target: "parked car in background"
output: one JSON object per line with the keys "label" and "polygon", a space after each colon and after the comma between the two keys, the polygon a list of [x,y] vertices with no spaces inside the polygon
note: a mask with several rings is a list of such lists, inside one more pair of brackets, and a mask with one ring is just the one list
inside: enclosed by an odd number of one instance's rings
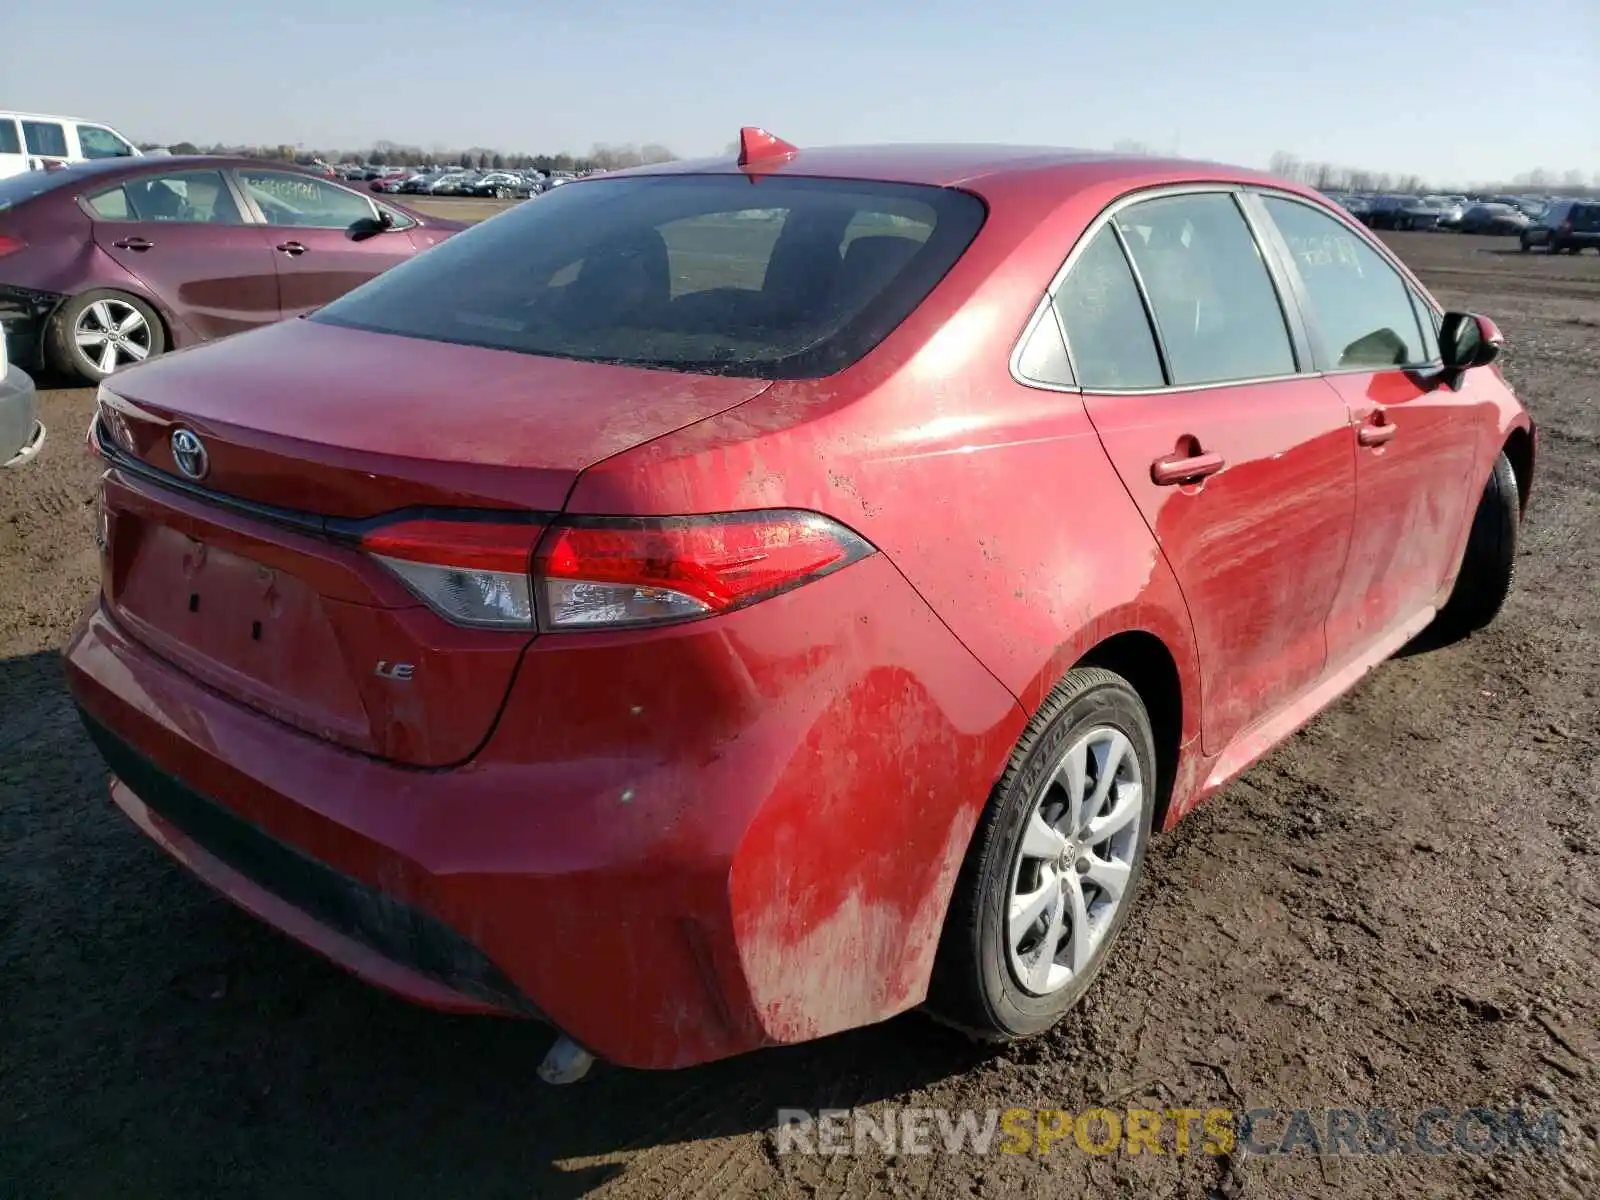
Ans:
{"label": "parked car in background", "polygon": [[402,181],[399,187],[399,192],[403,194],[428,194],[432,185],[446,174],[436,168],[415,173],[410,175]]}
{"label": "parked car in background", "polygon": [[405,185],[413,179],[417,178],[420,173],[406,169],[402,169],[380,174],[370,184],[370,191],[388,194],[393,194],[402,192],[406,190]]}
{"label": "parked car in background", "polygon": [[123,365],[219,336],[311,311],[462,228],[457,222],[428,217],[294,167],[252,159],[168,157],[105,161],[0,179],[0,315],[13,359],[29,367],[44,365],[94,383]]}
{"label": "parked car in background", "polygon": [[110,158],[140,157],[141,153],[131,141],[108,125],[70,117],[0,110],[0,179],[53,165],[66,164]]}
{"label": "parked car in background", "polygon": [[0,335],[0,468],[18,467],[32,460],[43,446],[46,436],[45,428],[38,418],[37,398],[33,382],[21,367],[10,362],[3,335]]}
{"label": "parked car in background", "polygon": [[111,798],[149,836],[235,901],[372,982],[448,1010],[540,1016],[586,1050],[630,1067],[673,1068],[875,1022],[925,1003],[948,1022],[996,1041],[1044,1031],[1085,995],[1134,909],[1149,843],[1430,625],[1458,637],[1491,622],[1506,598],[1535,449],[1531,421],[1493,366],[1502,338],[1488,318],[1446,311],[1377,239],[1306,188],[1243,170],[1128,156],[974,147],[804,151],[746,129],[739,159],[663,165],[577,182],[481,224],[312,315],[129,370],[99,393],[104,588],[65,651],[69,689],[115,776]]}
{"label": "parked car in background", "polygon": [[1600,251],[1600,200],[1557,200],[1550,205],[1538,219],[1522,231],[1522,249],[1528,250],[1541,245],[1552,254],[1580,254],[1591,246]]}
{"label": "parked car in background", "polygon": [[468,182],[461,187],[461,194],[479,197],[488,197],[501,199],[526,198],[533,193],[528,181],[522,176],[508,172],[492,172]]}
{"label": "parked car in background", "polygon": [[1375,197],[1366,211],[1366,224],[1374,229],[1411,229],[1416,230],[1437,229],[1443,214],[1442,208],[1423,198],[1412,195],[1380,195]]}
{"label": "parked car in background", "polygon": [[1530,224],[1529,218],[1517,209],[1507,204],[1497,203],[1471,205],[1463,215],[1457,228],[1463,233],[1509,236],[1519,236]]}
{"label": "parked car in background", "polygon": [[1372,199],[1366,195],[1354,194],[1346,194],[1338,203],[1357,220],[1366,224],[1372,207]]}
{"label": "parked car in background", "polygon": [[477,177],[475,172],[465,171],[453,171],[437,177],[431,181],[427,189],[428,194],[439,196],[463,195]]}
{"label": "parked car in background", "polygon": [[1441,229],[1453,229],[1457,228],[1469,204],[1464,197],[1444,195],[1432,195],[1423,198],[1425,203],[1438,213],[1436,226]]}

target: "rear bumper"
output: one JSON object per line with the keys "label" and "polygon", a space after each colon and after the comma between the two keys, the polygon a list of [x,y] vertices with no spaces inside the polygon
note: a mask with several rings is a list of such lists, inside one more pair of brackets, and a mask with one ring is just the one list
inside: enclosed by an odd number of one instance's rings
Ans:
{"label": "rear bumper", "polygon": [[87,725],[117,775],[112,798],[154,839],[238,904],[373,983],[446,1010],[539,1014],[601,1057],[633,1067],[677,1067],[882,1020],[923,1000],[948,899],[980,810],[1024,719],[1014,700],[941,625],[883,556],[873,556],[803,589],[675,633],[544,636],[529,650],[496,731],[475,760],[453,771],[414,771],[344,751],[221,698],[133,641],[97,603],[66,650],[67,679]]}
{"label": "rear bumper", "polygon": [[45,430],[37,416],[37,399],[33,381],[20,367],[12,367],[0,377],[0,468],[21,466],[35,457],[44,444]]}
{"label": "rear bumper", "polygon": [[87,712],[79,710],[85,726],[114,775],[111,799],[149,836],[190,869],[258,917],[280,927],[374,983],[447,1010],[538,1015],[532,1005],[476,947],[431,916],[306,855],[194,790],[152,763]]}

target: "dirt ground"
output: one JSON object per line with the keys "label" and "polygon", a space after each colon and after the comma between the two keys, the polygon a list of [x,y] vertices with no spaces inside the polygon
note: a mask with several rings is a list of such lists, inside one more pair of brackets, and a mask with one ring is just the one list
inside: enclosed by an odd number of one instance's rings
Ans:
{"label": "dirt ground", "polygon": [[[548,1089],[534,1077],[549,1035],[530,1024],[442,1017],[377,993],[240,914],[174,865],[108,805],[104,769],[69,708],[56,657],[96,577],[87,506],[96,470],[80,448],[93,393],[52,389],[43,400],[51,440],[35,465],[0,479],[0,1194],[27,1197],[567,1197],[924,1196],[1117,1194],[1156,1197],[1600,1196],[1600,870],[1600,259],[1508,253],[1504,240],[1398,234],[1394,243],[1446,303],[1494,315],[1510,337],[1506,371],[1542,426],[1542,455],[1515,593],[1500,623],[1466,643],[1396,659],[1151,849],[1149,883],[1126,937],[1085,1005],[1046,1037],[999,1052],[981,1050],[917,1015],[823,1042],[665,1076],[600,1069],[577,1089]],[[1563,1143],[1558,1154],[1331,1157],[1088,1155],[1067,1142],[1046,1155],[780,1155],[773,1127],[778,1108],[1111,1108],[1386,1107],[1407,1118],[1435,1106],[1558,1111]]]}

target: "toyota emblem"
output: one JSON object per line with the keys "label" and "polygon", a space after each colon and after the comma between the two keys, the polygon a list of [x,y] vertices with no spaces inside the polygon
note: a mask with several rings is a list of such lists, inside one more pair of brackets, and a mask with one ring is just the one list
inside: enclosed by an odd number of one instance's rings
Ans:
{"label": "toyota emblem", "polygon": [[205,476],[209,468],[209,460],[207,452],[203,444],[195,433],[188,429],[180,428],[171,435],[171,447],[175,463],[182,474],[190,479],[199,480]]}

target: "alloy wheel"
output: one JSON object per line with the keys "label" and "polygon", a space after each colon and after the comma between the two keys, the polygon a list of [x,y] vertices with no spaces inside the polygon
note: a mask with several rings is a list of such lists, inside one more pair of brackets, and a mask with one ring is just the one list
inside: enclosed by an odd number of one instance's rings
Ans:
{"label": "alloy wheel", "polygon": [[151,329],[144,315],[132,305],[124,301],[108,298],[89,304],[78,316],[74,326],[74,340],[79,352],[86,361],[105,374],[123,365],[147,359],[151,350]]}
{"label": "alloy wheel", "polygon": [[1060,991],[1089,968],[1095,953],[1113,926],[1129,889],[1142,830],[1143,786],[1138,757],[1128,737],[1115,727],[1096,726],[1080,734],[1061,755],[1038,788],[1012,869],[1006,937],[1012,971],[1019,985],[1031,995],[1044,996]]}

